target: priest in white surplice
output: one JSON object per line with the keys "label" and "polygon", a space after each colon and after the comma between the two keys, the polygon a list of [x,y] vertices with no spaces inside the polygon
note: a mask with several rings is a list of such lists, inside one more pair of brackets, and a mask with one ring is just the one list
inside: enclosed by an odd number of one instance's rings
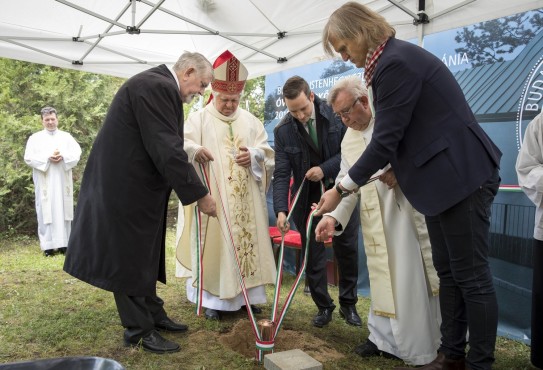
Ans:
{"label": "priest in white surplice", "polygon": [[[362,357],[374,356],[397,357],[411,365],[424,365],[435,359],[440,342],[440,316],[438,296],[438,278],[432,262],[431,249],[424,217],[411,206],[397,185],[392,171],[389,166],[373,176],[383,175],[380,179],[360,188],[359,194],[346,194],[334,212],[325,215],[316,228],[317,238],[327,238],[329,233],[340,234],[342,226],[346,224],[357,202],[360,202],[360,214],[371,288],[371,305],[368,318],[369,338],[354,350]],[[328,99],[333,108],[348,128],[341,145],[342,160],[341,167],[336,183],[340,181],[360,156],[371,139],[374,123],[371,103],[367,91],[359,77],[353,76],[339,81],[329,92]]]}
{"label": "priest in white surplice", "polygon": [[73,189],[72,168],[76,166],[81,156],[81,147],[69,133],[59,130],[56,110],[51,107],[46,107],[41,110],[41,118],[44,129],[30,136],[27,142],[24,157],[25,162],[33,169],[33,180],[35,188],[35,202],[38,224],[38,234],[41,248],[46,256],[52,256],[56,250],[64,254],[67,247],[73,216]]}
{"label": "priest in white surplice", "polygon": [[[202,306],[206,308],[205,315],[207,319],[220,319],[220,311],[237,311],[245,304],[241,291],[235,257],[231,240],[235,246],[253,312],[258,313],[262,310],[254,305],[266,302],[265,285],[275,283],[276,269],[268,229],[268,215],[265,195],[269,185],[274,166],[274,153],[267,141],[268,137],[263,124],[249,112],[238,107],[248,70],[227,50],[214,63],[215,78],[212,84],[212,100],[205,108],[190,115],[185,123],[184,149],[200,175],[202,165],[207,172],[211,194],[217,202],[217,218],[202,217],[200,234],[203,253]],[[196,304],[198,275],[197,226],[192,207],[180,207],[180,221],[178,225],[177,270],[176,277],[187,277],[187,298]]]}

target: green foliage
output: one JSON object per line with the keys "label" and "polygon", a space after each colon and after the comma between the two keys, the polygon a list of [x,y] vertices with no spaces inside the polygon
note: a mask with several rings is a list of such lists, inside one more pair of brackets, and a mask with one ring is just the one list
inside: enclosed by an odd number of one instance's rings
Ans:
{"label": "green foliage", "polygon": [[[0,150],[3,154],[0,159],[0,235],[33,234],[37,227],[34,202],[34,186],[32,180],[32,169],[25,164],[23,157],[27,139],[33,133],[43,129],[39,112],[43,106],[54,106],[58,111],[59,129],[69,132],[82,147],[82,158],[73,171],[74,183],[74,196],[76,200],[82,176],[92,145],[105,117],[113,96],[124,81],[119,78],[0,58]],[[264,76],[247,82],[241,106],[246,108],[248,103],[250,111],[262,120],[264,107]],[[184,107],[185,115],[204,106],[209,96],[209,91],[201,98]]]}
{"label": "green foliage", "polygon": [[34,233],[36,228],[36,218],[34,206],[34,187],[32,181],[32,170],[24,162],[23,158],[26,141],[31,134],[43,129],[39,112],[42,107],[48,105],[55,107],[58,111],[59,129],[71,133],[81,146],[83,152],[81,160],[74,170],[74,190],[77,198],[81,177],[94,139],[101,125],[113,96],[122,83],[122,79],[48,66],[0,58],[0,125],[0,149],[3,154],[0,158],[0,207],[3,211],[0,215],[0,234],[11,233]]}
{"label": "green foliage", "polygon": [[249,111],[258,118],[262,122],[264,122],[264,105],[265,75],[254,79],[247,80],[245,87],[244,94],[240,102],[240,107],[241,107]]}

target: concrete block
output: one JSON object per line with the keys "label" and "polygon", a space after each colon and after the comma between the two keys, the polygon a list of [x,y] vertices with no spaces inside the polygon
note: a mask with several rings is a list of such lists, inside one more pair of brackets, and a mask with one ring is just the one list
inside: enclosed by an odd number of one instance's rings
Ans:
{"label": "concrete block", "polygon": [[323,370],[323,365],[319,362],[301,350],[299,349],[295,349],[287,351],[271,353],[264,356],[264,368],[267,370]]}

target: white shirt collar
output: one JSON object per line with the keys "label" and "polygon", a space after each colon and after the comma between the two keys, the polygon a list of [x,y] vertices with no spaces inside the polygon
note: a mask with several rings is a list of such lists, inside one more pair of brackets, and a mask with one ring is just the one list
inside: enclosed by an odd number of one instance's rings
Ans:
{"label": "white shirt collar", "polygon": [[171,67],[168,66],[169,71],[171,72],[177,84],[178,88],[179,90],[180,88],[180,86],[179,81],[177,75],[173,69],[173,66]]}

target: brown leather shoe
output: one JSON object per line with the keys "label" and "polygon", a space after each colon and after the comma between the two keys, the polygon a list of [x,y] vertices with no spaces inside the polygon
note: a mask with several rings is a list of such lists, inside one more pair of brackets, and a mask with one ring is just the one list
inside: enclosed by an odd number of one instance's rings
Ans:
{"label": "brown leather shoe", "polygon": [[[418,370],[464,370],[468,369],[465,364],[465,360],[464,358],[457,360],[447,359],[443,353],[438,353],[438,356],[432,362],[428,364],[418,368]],[[413,368],[405,367],[395,367],[394,370],[410,370]]]}

